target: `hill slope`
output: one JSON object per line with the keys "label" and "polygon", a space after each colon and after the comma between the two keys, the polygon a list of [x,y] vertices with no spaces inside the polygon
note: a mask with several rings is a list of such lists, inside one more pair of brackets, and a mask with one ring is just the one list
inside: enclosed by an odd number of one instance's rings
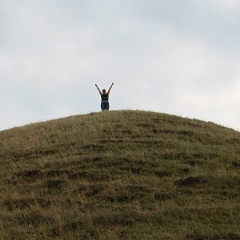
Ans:
{"label": "hill slope", "polygon": [[0,158],[1,164],[0,201],[0,239],[161,239],[240,239],[240,208],[239,204],[240,198],[240,136],[239,132],[211,123],[164,114],[140,111],[111,111],[71,117],[35,124],[0,132]]}

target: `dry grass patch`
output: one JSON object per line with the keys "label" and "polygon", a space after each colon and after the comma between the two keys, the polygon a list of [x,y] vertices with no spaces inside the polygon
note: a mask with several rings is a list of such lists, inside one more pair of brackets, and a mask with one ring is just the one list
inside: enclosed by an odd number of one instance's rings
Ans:
{"label": "dry grass patch", "polygon": [[239,148],[240,136],[239,132],[211,123],[159,113],[139,111],[112,111],[100,113],[93,113],[29,125],[0,132],[0,148],[1,170],[0,195],[0,239],[112,239],[208,239],[239,239],[240,232],[239,223],[240,180],[239,175],[240,152]]}

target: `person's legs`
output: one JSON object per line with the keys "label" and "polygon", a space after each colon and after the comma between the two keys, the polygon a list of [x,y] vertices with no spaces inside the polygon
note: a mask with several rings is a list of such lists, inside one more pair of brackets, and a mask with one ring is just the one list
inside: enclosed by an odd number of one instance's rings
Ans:
{"label": "person's legs", "polygon": [[109,110],[109,103],[107,102],[103,102],[102,101],[101,106],[102,111],[107,110]]}

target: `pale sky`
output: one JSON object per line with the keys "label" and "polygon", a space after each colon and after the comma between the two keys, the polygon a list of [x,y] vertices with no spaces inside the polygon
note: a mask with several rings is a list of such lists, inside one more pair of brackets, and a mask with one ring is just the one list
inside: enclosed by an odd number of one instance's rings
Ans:
{"label": "pale sky", "polygon": [[240,105],[240,0],[234,0],[0,0],[0,105],[1,116],[0,121],[0,130],[6,129],[27,124],[75,115],[101,111],[100,106],[100,97],[94,85],[98,84],[100,88],[107,88],[114,82],[110,98],[110,110],[148,110],[214,122],[240,131],[240,114],[238,110]]}

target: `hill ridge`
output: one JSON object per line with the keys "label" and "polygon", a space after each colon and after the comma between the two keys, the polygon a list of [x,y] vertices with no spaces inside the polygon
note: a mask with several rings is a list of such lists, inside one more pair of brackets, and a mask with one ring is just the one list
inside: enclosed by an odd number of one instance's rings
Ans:
{"label": "hill ridge", "polygon": [[1,188],[0,217],[0,239],[170,239],[240,239],[240,230],[238,224],[240,217],[239,197],[240,183],[239,171],[240,167],[240,135],[237,131],[212,123],[161,113],[125,110],[94,113],[79,115],[33,124],[0,132]]}

